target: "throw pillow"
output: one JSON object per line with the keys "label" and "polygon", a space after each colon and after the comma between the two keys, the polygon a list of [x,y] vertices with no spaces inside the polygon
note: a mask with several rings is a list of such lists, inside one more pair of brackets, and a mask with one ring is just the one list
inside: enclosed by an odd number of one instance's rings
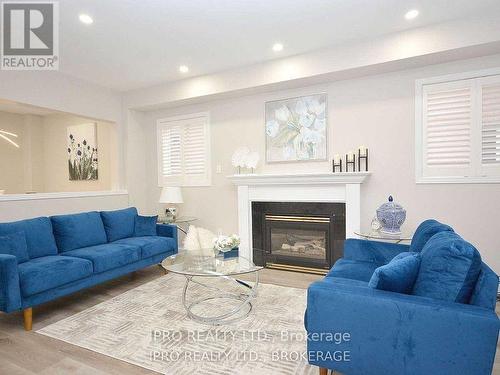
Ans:
{"label": "throw pillow", "polygon": [[453,230],[450,226],[441,223],[433,219],[428,219],[421,223],[416,230],[411,242],[410,247],[410,251],[415,252],[421,252],[428,240],[436,234],[444,231],[447,232],[453,232]]}
{"label": "throw pillow", "polygon": [[135,237],[148,236],[156,236],[157,234],[156,227],[158,216],[147,216],[135,215],[135,224],[134,235]]}
{"label": "throw pillow", "polygon": [[7,254],[16,256],[18,263],[22,263],[28,261],[29,257],[27,249],[27,244],[25,234],[24,232],[16,232],[6,235],[0,236],[0,254]]}
{"label": "throw pillow", "polygon": [[113,242],[117,240],[133,236],[134,232],[135,224],[135,216],[137,216],[137,210],[134,206],[129,208],[112,211],[101,211],[101,216],[107,236],[108,242]]}
{"label": "throw pillow", "polygon": [[397,255],[387,264],[376,269],[375,270],[369,282],[369,286],[375,289],[390,291],[398,293],[405,293],[407,294],[411,292],[419,270],[420,262],[420,255],[416,253],[405,252]]}
{"label": "throw pillow", "polygon": [[464,240],[454,232],[440,232],[432,237],[426,244],[421,254],[421,265],[413,290],[412,294],[447,301],[463,303],[468,303],[480,273],[482,263],[480,255],[473,245]]}

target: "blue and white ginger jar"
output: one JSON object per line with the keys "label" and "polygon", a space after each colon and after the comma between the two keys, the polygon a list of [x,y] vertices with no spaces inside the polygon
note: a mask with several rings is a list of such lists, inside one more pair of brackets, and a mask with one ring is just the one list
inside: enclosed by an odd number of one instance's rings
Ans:
{"label": "blue and white ginger jar", "polygon": [[381,205],[376,211],[377,218],[383,227],[380,230],[381,233],[392,235],[397,235],[401,234],[401,229],[400,229],[406,218],[406,210],[400,205],[394,202],[392,196],[389,195],[388,202]]}

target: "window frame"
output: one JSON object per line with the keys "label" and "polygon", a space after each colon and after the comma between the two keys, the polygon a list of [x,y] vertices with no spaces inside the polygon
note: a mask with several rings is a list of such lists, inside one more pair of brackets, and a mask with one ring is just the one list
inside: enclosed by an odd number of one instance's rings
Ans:
{"label": "window frame", "polygon": [[[428,85],[457,82],[459,81],[475,79],[481,81],[489,77],[500,75],[500,68],[493,68],[454,74],[445,75],[415,80],[415,176],[417,184],[479,184],[500,183],[500,176],[491,175],[481,176],[476,174],[469,176],[424,176],[424,118],[424,87]],[[472,158],[478,157],[474,153],[481,152],[476,141],[473,140]],[[478,105],[479,98],[474,90],[473,97],[474,105]],[[474,164],[474,168],[477,168],[476,173],[481,173],[481,167]],[[479,121],[475,115],[473,120],[474,124]],[[471,137],[472,139],[476,136],[472,133]],[[471,129],[473,132],[478,130]]]}
{"label": "window frame", "polygon": [[[156,122],[157,154],[157,163],[158,185],[160,187],[168,186],[185,187],[194,187],[211,186],[211,150],[210,119],[210,112],[198,112],[198,113],[160,118]],[[204,176],[194,176],[191,178],[184,173],[184,170],[179,177],[172,177],[168,178],[163,175],[162,154],[162,148],[160,132],[166,123],[184,121],[203,118],[205,119],[205,152],[206,168]],[[181,165],[184,165],[183,145],[181,147]]]}

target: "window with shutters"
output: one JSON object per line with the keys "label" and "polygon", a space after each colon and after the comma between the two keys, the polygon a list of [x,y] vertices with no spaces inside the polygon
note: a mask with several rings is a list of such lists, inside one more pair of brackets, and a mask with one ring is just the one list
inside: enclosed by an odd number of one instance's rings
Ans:
{"label": "window with shutters", "polygon": [[209,117],[208,113],[199,113],[185,116],[180,116],[162,119],[157,121],[158,180],[159,186],[206,186],[210,185],[210,146]]}
{"label": "window with shutters", "polygon": [[416,177],[418,183],[500,183],[500,79],[499,70],[476,73],[468,73],[455,77],[449,76],[417,81],[416,88]]}

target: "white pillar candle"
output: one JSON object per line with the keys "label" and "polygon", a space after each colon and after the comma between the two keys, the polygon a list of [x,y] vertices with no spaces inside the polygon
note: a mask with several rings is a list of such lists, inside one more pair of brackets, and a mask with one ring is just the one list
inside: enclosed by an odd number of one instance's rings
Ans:
{"label": "white pillar candle", "polygon": [[348,161],[350,162],[354,161],[354,155],[353,151],[349,151],[347,157]]}
{"label": "white pillar candle", "polygon": [[340,156],[339,154],[335,154],[334,156],[334,160],[335,164],[338,164],[340,161]]}
{"label": "white pillar candle", "polygon": [[364,145],[360,145],[362,146],[359,146],[360,155],[362,156],[366,156],[366,153],[367,149]]}

